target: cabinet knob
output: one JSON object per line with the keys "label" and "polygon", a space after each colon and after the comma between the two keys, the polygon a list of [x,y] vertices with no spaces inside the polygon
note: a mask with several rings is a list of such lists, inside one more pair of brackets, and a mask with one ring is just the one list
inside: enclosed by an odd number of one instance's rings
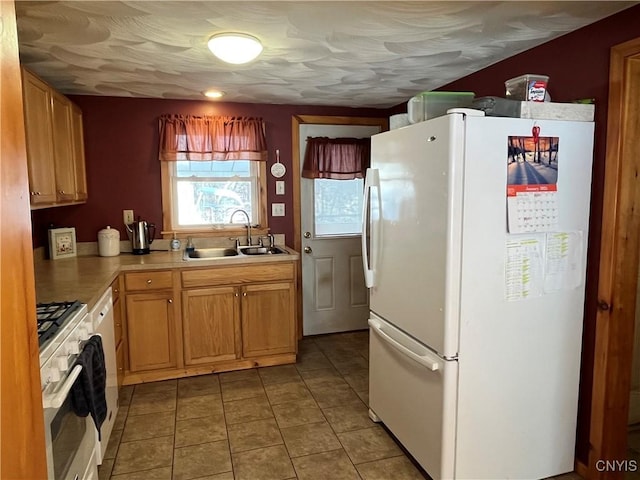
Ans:
{"label": "cabinet knob", "polygon": [[240,296],[239,295],[236,291],[235,296],[236,297]]}
{"label": "cabinet knob", "polygon": [[119,289],[115,288],[117,289],[114,289],[114,293],[117,294],[119,293]]}
{"label": "cabinet knob", "polygon": [[65,194],[64,190],[59,190],[60,195],[61,194]]}
{"label": "cabinet knob", "polygon": [[173,303],[173,300],[172,299],[168,299],[168,303],[171,304]]}
{"label": "cabinet knob", "polygon": [[153,282],[151,281],[153,280],[149,279],[145,282],[149,285]]}
{"label": "cabinet knob", "polygon": [[247,295],[247,293],[245,292],[243,292],[243,296],[246,297]]}

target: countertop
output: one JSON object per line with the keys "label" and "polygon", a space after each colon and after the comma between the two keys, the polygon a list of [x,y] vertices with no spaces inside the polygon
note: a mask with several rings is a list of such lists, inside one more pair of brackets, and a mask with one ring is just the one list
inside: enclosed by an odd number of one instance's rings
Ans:
{"label": "countertop", "polygon": [[39,303],[76,300],[87,304],[89,311],[96,304],[106,289],[121,272],[141,270],[214,267],[218,265],[249,265],[265,263],[298,261],[300,257],[297,251],[280,245],[289,254],[225,257],[203,260],[183,261],[183,252],[154,251],[146,255],[136,255],[125,253],[111,257],[102,257],[95,255],[90,255],[54,260],[43,260],[35,262],[36,300]]}

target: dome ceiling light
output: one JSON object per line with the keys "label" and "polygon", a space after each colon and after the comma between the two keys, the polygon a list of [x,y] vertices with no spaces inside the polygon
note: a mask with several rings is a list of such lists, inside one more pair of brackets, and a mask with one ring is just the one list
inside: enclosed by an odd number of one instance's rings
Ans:
{"label": "dome ceiling light", "polygon": [[247,63],[253,60],[261,53],[263,49],[262,45],[258,39],[250,35],[239,33],[221,33],[211,37],[208,42],[208,47],[215,56],[225,62],[233,64],[242,64]]}
{"label": "dome ceiling light", "polygon": [[216,99],[223,97],[225,94],[225,92],[216,90],[209,90],[204,92],[203,92],[205,96],[209,98]]}

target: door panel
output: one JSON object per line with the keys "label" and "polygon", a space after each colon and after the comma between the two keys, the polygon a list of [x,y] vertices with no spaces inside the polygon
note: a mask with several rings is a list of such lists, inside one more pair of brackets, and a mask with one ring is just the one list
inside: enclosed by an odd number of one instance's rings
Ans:
{"label": "door panel", "polygon": [[[335,225],[331,224],[331,215],[322,210],[322,194],[327,199],[328,192],[326,183],[317,187],[312,179],[300,178],[301,203],[302,273],[303,335],[310,335],[363,329],[367,329],[368,305],[368,294],[365,287],[362,266],[359,227],[356,234],[341,235],[339,228],[344,227],[348,231],[353,231],[352,224],[359,223],[359,219],[350,219],[349,212],[356,210],[353,203],[361,201],[361,191],[352,184],[345,189],[353,191],[354,197],[344,209],[346,220],[337,220]],[[307,124],[299,126],[300,150],[300,158],[304,158],[307,137],[367,137],[379,132],[380,128],[376,126],[322,125]]]}

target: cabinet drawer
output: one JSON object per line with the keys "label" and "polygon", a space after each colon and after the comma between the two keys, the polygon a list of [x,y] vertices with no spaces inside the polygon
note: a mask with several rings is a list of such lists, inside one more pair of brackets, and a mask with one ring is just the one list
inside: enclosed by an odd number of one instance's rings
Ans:
{"label": "cabinet drawer", "polygon": [[185,288],[218,285],[226,285],[239,284],[251,282],[261,282],[279,280],[292,280],[294,277],[294,263],[277,263],[275,264],[258,264],[250,266],[234,266],[230,267],[224,266],[205,269],[190,269],[181,271],[182,286]]}
{"label": "cabinet drawer", "polygon": [[132,290],[155,290],[172,288],[172,271],[149,271],[145,272],[125,273],[125,288],[127,291]]}

